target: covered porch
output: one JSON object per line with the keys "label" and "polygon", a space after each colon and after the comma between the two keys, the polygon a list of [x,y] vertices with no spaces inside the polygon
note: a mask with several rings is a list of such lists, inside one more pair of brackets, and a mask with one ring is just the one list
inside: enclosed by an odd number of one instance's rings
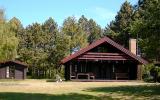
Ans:
{"label": "covered porch", "polygon": [[91,80],[89,79],[96,80],[94,79],[101,80],[135,80],[137,77],[137,68],[135,64],[129,61],[95,61],[97,62],[89,61],[77,61],[79,62],[74,62],[71,64],[69,70],[70,68],[70,80],[79,79],[86,79]]}
{"label": "covered porch", "polygon": [[[66,73],[67,79],[72,80],[136,80],[137,78],[137,71],[138,62],[135,61],[135,60],[127,58],[124,57],[124,55],[117,53],[87,53],[87,55],[82,55],[84,56],[79,57],[71,62],[69,62],[66,68],[66,72],[70,72],[68,73]],[[94,59],[93,57],[94,54]]]}

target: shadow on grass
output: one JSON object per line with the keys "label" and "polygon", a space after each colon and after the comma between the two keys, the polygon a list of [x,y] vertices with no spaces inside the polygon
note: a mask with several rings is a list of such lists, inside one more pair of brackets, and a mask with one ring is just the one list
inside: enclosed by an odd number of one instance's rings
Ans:
{"label": "shadow on grass", "polygon": [[[90,95],[84,94],[73,93],[67,94],[58,94],[60,95],[52,94],[47,94],[31,93],[22,93],[6,92],[1,92],[0,95],[0,100],[103,100],[102,98]],[[112,98],[108,96],[106,99],[108,100],[112,100]]]}
{"label": "shadow on grass", "polygon": [[136,85],[138,86],[124,86],[110,87],[93,88],[91,88],[83,91],[93,92],[97,92],[110,93],[116,93],[124,95],[129,95],[142,96],[146,96],[148,97],[152,95],[152,96],[156,95],[160,95],[160,85],[142,85],[144,86],[140,85]]}
{"label": "shadow on grass", "polygon": [[[96,96],[87,94],[74,93],[62,94],[49,94],[31,93],[24,93],[6,92],[0,92],[0,100],[103,100],[124,99],[123,96],[128,96],[132,95],[131,100],[142,96],[147,97],[151,100],[157,99],[157,94],[159,97],[160,93],[160,85],[140,85],[136,86],[123,86],[111,87],[91,88],[83,91],[85,91],[90,92],[94,94],[94,92],[105,93],[108,95],[104,95],[106,94]],[[122,96],[118,97],[111,97],[114,95],[110,95],[113,93],[118,93],[115,95],[120,96],[117,94],[121,94]]]}

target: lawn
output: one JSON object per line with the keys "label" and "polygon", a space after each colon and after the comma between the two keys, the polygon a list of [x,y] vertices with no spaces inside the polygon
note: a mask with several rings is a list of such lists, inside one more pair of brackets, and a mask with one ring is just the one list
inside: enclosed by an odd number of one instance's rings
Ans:
{"label": "lawn", "polygon": [[134,81],[130,82],[64,82],[60,83],[52,82],[48,82],[45,80],[24,80],[20,81],[12,80],[0,80],[0,100],[125,100],[132,100],[136,99],[143,100],[160,100],[160,84],[156,83],[146,83]]}

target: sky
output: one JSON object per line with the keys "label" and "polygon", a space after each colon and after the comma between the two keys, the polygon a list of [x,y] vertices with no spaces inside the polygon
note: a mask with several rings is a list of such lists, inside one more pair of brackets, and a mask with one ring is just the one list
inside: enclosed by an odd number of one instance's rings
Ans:
{"label": "sky", "polygon": [[[35,23],[35,22],[42,23],[50,17],[52,17],[58,24],[60,27],[63,23],[64,19],[65,19],[70,16],[75,16],[77,19],[81,17],[81,15],[83,15],[89,19],[91,18],[93,19],[103,28],[113,20],[114,20],[115,16],[119,10],[121,6],[126,0],[4,0],[0,0],[0,8],[4,9],[5,11],[5,13],[6,19],[10,20],[11,18],[15,17],[19,19],[23,25],[25,27],[30,24]],[[137,3],[137,0],[127,0],[129,2],[133,5]]]}

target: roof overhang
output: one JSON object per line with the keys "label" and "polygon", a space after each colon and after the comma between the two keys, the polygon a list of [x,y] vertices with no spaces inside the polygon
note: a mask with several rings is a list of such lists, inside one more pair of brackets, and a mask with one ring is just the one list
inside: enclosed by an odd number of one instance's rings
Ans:
{"label": "roof overhang", "polygon": [[28,65],[26,63],[22,62],[15,60],[17,61],[13,60],[8,60],[10,61],[5,61],[0,63],[1,65],[6,64],[15,64],[20,65],[24,67],[28,67]]}
{"label": "roof overhang", "polygon": [[102,44],[103,43],[107,43],[111,45],[119,50],[128,56],[139,62],[141,64],[145,64],[143,65],[148,64],[148,63],[149,62],[144,59],[134,54],[127,49],[115,42],[109,38],[108,37],[104,37],[104,38],[98,40],[94,42],[88,46],[78,51],[73,54],[68,56],[65,58],[61,60],[61,64],[64,64],[68,62],[73,59],[75,59],[81,55],[98,46]]}

